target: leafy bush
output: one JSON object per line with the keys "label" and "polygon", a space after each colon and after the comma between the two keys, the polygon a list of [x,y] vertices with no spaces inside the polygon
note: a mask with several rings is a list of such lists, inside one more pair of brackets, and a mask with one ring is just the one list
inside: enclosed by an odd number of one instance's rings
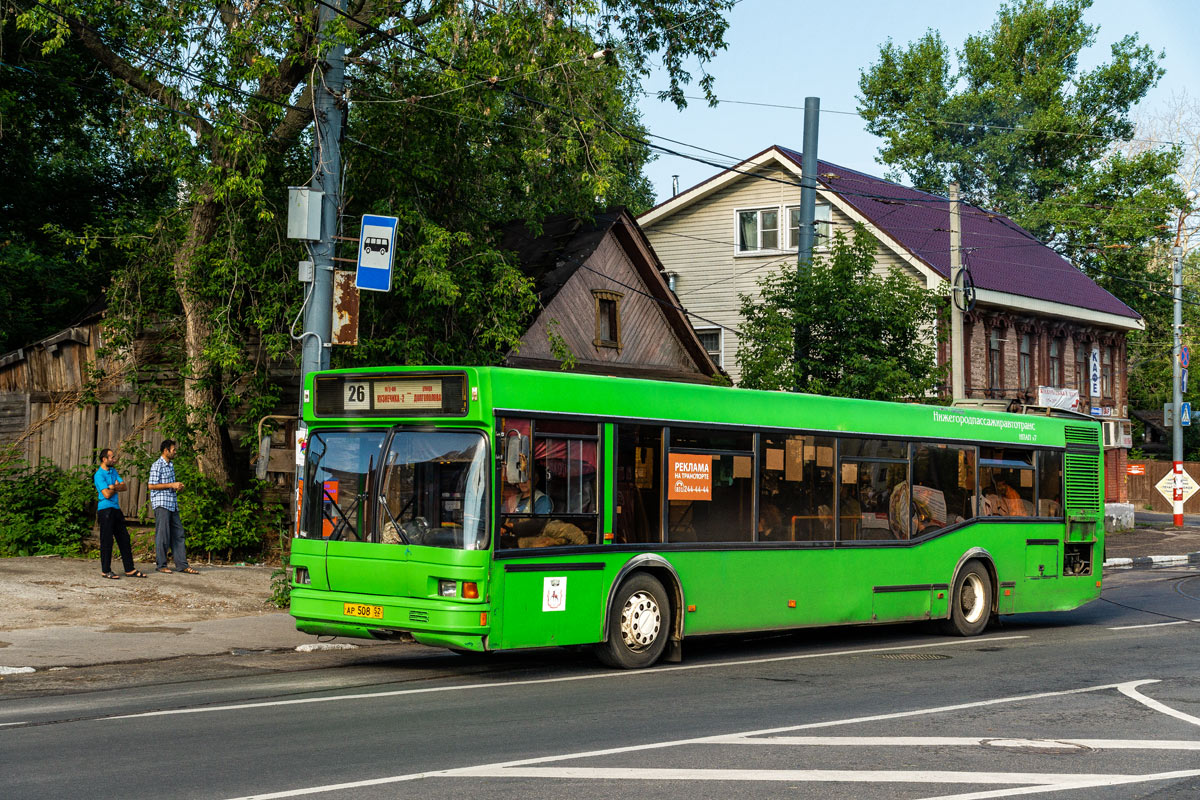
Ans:
{"label": "leafy bush", "polygon": [[288,608],[290,604],[290,583],[287,560],[285,559],[283,564],[272,572],[271,579],[271,592],[269,600],[276,608]]}
{"label": "leafy bush", "polygon": [[220,484],[200,474],[193,464],[178,459],[174,462],[177,478],[187,487],[178,494],[180,517],[186,532],[189,552],[218,553],[227,560],[262,553],[265,543],[276,539],[286,522],[285,508],[281,504],[265,502],[262,491],[267,485],[257,480],[231,497]]}
{"label": "leafy bush", "polygon": [[0,461],[0,556],[24,556],[46,554],[77,555],[81,553],[83,540],[91,531],[95,493],[92,479],[93,467],[84,464],[64,471],[45,458],[39,466],[32,466],[20,458]]}

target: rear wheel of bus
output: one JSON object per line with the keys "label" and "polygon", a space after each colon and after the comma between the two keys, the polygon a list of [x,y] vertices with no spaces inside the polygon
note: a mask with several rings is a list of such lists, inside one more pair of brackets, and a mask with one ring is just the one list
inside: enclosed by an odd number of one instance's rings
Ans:
{"label": "rear wheel of bus", "polygon": [[992,589],[990,576],[985,566],[979,560],[970,560],[964,566],[955,582],[950,599],[950,618],[943,621],[942,627],[944,632],[951,635],[972,636],[983,632],[990,620],[992,607]]}
{"label": "rear wheel of bus", "polygon": [[602,662],[611,667],[631,669],[648,667],[657,661],[664,651],[670,628],[670,606],[666,591],[659,580],[646,573],[637,573],[625,580],[615,594],[608,615],[607,641],[596,645],[596,654]]}

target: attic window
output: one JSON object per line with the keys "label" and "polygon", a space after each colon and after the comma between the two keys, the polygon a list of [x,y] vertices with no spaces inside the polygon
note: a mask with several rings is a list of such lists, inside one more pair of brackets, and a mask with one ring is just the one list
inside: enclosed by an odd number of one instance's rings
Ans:
{"label": "attic window", "polygon": [[766,250],[775,251],[779,249],[779,207],[748,210],[740,210],[736,212],[737,252],[742,253]]}
{"label": "attic window", "polygon": [[595,302],[596,324],[594,345],[598,347],[611,347],[620,349],[621,345],[620,336],[620,302],[623,296],[621,293],[606,291],[593,291]]}
{"label": "attic window", "polygon": [[[814,208],[814,250],[827,249],[832,243],[832,225],[831,206],[827,203],[817,203]],[[800,206],[789,206],[787,210],[789,225],[787,249],[796,250],[799,244]]]}

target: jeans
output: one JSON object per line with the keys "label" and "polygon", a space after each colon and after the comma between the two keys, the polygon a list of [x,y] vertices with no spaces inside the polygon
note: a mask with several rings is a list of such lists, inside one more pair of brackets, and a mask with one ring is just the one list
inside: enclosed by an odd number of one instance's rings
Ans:
{"label": "jeans", "polygon": [[185,543],[185,533],[178,512],[157,506],[155,512],[156,531],[155,536],[156,561],[158,568],[166,567],[168,550],[172,552],[176,570],[183,570],[188,566],[186,558]]}
{"label": "jeans", "polygon": [[102,572],[107,573],[111,571],[112,553],[114,538],[119,549],[125,572],[130,574],[134,569],[134,561],[132,555],[130,538],[123,513],[120,509],[105,508],[98,510],[98,517],[100,537],[100,556]]}

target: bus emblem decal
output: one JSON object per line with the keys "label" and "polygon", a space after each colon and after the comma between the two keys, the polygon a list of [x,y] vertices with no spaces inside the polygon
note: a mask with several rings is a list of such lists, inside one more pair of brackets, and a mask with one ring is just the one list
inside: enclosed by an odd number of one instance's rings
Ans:
{"label": "bus emblem decal", "polygon": [[545,612],[565,610],[565,601],[567,578],[563,577],[545,577],[543,587],[543,599],[542,610]]}

